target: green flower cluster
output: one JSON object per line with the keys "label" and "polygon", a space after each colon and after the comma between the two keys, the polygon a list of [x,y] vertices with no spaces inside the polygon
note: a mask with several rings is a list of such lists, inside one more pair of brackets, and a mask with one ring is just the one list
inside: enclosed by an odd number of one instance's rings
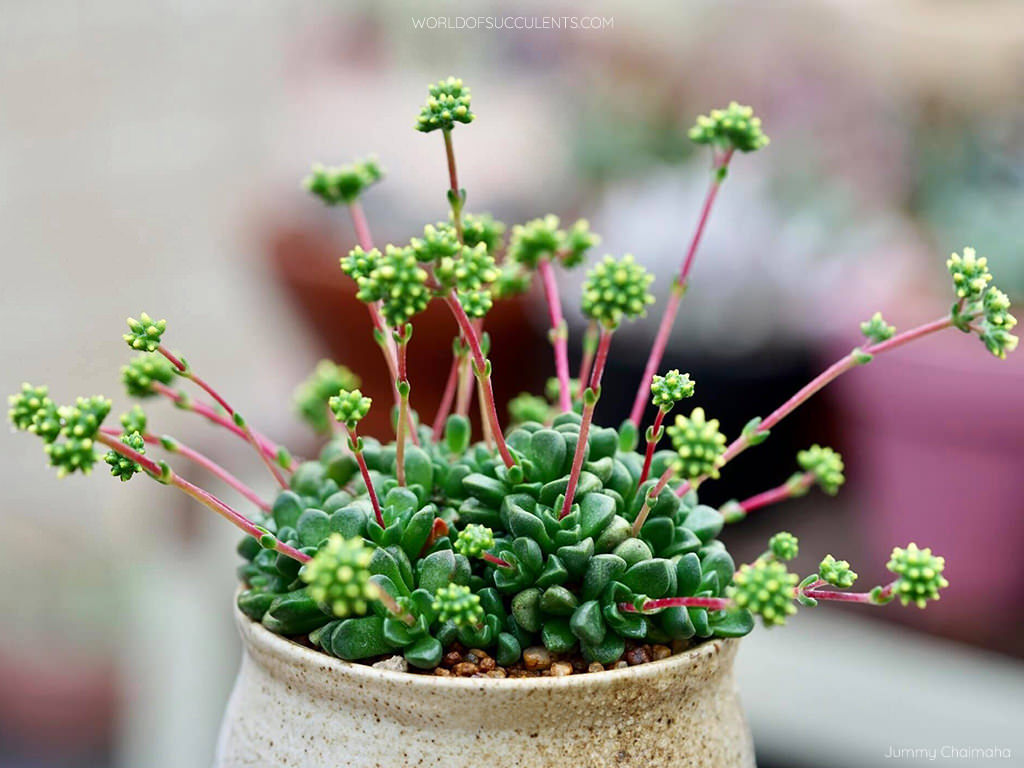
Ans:
{"label": "green flower cluster", "polygon": [[755,116],[751,107],[741,105],[733,100],[726,109],[714,109],[707,115],[698,116],[695,125],[689,130],[689,138],[696,143],[710,145],[723,149],[734,149],[745,152],[755,151],[767,145],[769,140],[762,130],[760,118]]}
{"label": "green flower cluster", "polygon": [[148,420],[146,413],[140,406],[136,404],[128,411],[121,415],[120,422],[125,433],[130,434],[134,432],[145,433],[147,428]]}
{"label": "green flower cluster", "polygon": [[439,621],[450,621],[457,627],[471,627],[481,624],[485,615],[480,603],[480,597],[472,592],[470,587],[452,583],[438,589],[432,607],[438,614]]}
{"label": "green flower cluster", "polygon": [[495,541],[493,530],[483,525],[469,524],[460,531],[453,545],[455,550],[466,557],[473,558],[479,557],[488,550],[494,547]]}
{"label": "green flower cluster", "polygon": [[35,386],[24,382],[20,392],[8,397],[9,408],[8,415],[9,420],[16,429],[34,434],[49,442],[56,438],[60,430],[60,423],[55,405],[48,395],[48,388],[44,386]]}
{"label": "green flower cluster", "polygon": [[550,406],[544,398],[527,393],[521,393],[508,402],[508,411],[513,422],[519,424],[530,422],[543,423],[549,419]]}
{"label": "green flower cluster", "polygon": [[[109,450],[103,459],[111,468],[111,474],[124,482],[128,481],[137,473],[142,471],[142,467],[135,461],[126,457],[114,450]],[[136,431],[122,435],[121,442],[141,454],[145,453],[145,442],[141,434]]]}
{"label": "green flower cluster", "polygon": [[759,559],[753,563],[742,565],[733,576],[733,582],[727,593],[737,606],[761,617],[767,626],[783,625],[789,616],[795,614],[797,609],[793,604],[796,594],[797,575],[789,572],[783,563],[776,560]]}
{"label": "green flower cluster", "polygon": [[337,618],[365,615],[369,609],[369,604],[379,596],[379,588],[371,580],[370,565],[374,550],[359,537],[347,538],[338,533],[333,533],[300,572],[300,577],[308,586],[309,595],[318,603],[323,605]]}
{"label": "green flower cluster", "polygon": [[349,390],[341,389],[338,394],[329,398],[328,405],[336,420],[351,429],[355,427],[367,414],[372,404],[372,399],[363,395],[359,389]]}
{"label": "green flower cluster", "polygon": [[463,235],[463,243],[471,248],[482,243],[491,254],[495,254],[502,245],[506,226],[503,222],[494,219],[491,215],[486,213],[478,214],[464,213],[462,217]]}
{"label": "green flower cluster", "polygon": [[876,312],[869,320],[861,323],[860,329],[865,338],[870,341],[877,343],[885,341],[892,337],[896,330],[894,326],[888,324],[884,319],[881,312]]}
{"label": "green flower cluster", "polygon": [[808,449],[798,452],[797,459],[799,466],[806,472],[812,473],[816,482],[824,492],[830,495],[836,495],[840,487],[845,481],[843,473],[844,467],[841,455],[832,449],[815,444]]}
{"label": "green flower cluster", "polygon": [[303,182],[304,187],[328,205],[336,205],[340,203],[350,204],[356,201],[365,189],[377,182],[383,177],[383,171],[379,165],[376,158],[372,157],[346,165],[330,167],[319,164],[314,165],[311,173]]}
{"label": "green flower cluster", "polygon": [[350,251],[348,255],[340,259],[340,265],[343,272],[359,284],[360,280],[367,279],[380,262],[381,256],[380,251],[375,248],[365,252],[361,247],[357,246]]}
{"label": "green flower cluster", "polygon": [[444,259],[455,257],[460,251],[462,247],[452,226],[446,223],[439,223],[435,226],[430,224],[425,226],[422,238],[412,237],[409,246],[418,262],[440,262]]}
{"label": "green flower cluster", "polygon": [[508,259],[528,269],[535,269],[541,260],[559,260],[564,266],[569,268],[577,266],[582,263],[587,252],[600,242],[600,237],[590,231],[588,221],[584,219],[577,220],[568,230],[560,229],[560,219],[551,213],[543,217],[513,227],[509,244]]}
{"label": "green flower cluster", "polygon": [[625,319],[634,319],[645,315],[647,306],[654,303],[654,296],[647,290],[654,277],[635,261],[633,255],[628,254],[617,260],[608,255],[588,271],[583,291],[582,310],[586,316],[598,322],[608,330],[614,330]]}
{"label": "green flower cluster", "polygon": [[60,434],[61,440],[54,440],[45,446],[51,465],[57,468],[59,477],[79,471],[88,475],[97,460],[95,449],[95,438],[103,421],[109,413],[112,403],[105,398],[97,396],[88,398],[78,398],[74,406],[62,406],[57,411],[61,423]]}
{"label": "green flower cluster", "polygon": [[298,414],[319,433],[325,433],[330,430],[328,401],[341,390],[354,390],[360,385],[360,379],[345,366],[324,359],[318,362],[310,376],[296,388],[293,398]]}
{"label": "green flower cluster", "polygon": [[156,394],[153,388],[154,383],[159,383],[167,385],[173,380],[175,373],[174,367],[162,354],[145,352],[139,354],[122,367],[121,372],[122,381],[129,396],[143,398],[152,396]]}
{"label": "green flower cluster", "polygon": [[490,286],[501,275],[494,258],[482,242],[473,247],[466,246],[462,247],[458,258],[444,257],[435,267],[435,276],[443,289],[454,289],[468,316],[478,318],[485,316],[492,306],[493,302]]}
{"label": "green flower cluster", "polygon": [[703,408],[697,407],[692,412],[689,418],[678,414],[673,425],[668,427],[667,432],[678,455],[677,464],[680,476],[688,480],[692,481],[704,476],[714,478],[718,477],[727,438],[719,430],[719,421],[715,419],[707,420]]}
{"label": "green flower cluster", "polygon": [[818,578],[831,585],[842,588],[850,588],[858,578],[858,574],[852,570],[848,561],[844,560],[837,560],[829,553],[819,564]]}
{"label": "green flower cluster", "polygon": [[895,547],[886,568],[899,576],[894,589],[896,595],[904,606],[912,602],[920,608],[924,608],[929,600],[939,600],[939,589],[947,587],[949,583],[942,574],[945,566],[945,561],[943,557],[933,555],[930,548],[920,549],[915,543],[911,543],[905,548]]}
{"label": "green flower cluster", "polygon": [[1018,320],[1009,312],[1010,302],[1006,294],[993,285],[986,258],[977,256],[974,248],[964,247],[962,257],[954,252],[946,263],[953,280],[954,290],[958,300],[953,306],[952,315],[954,325],[962,331],[976,333],[993,356],[1003,359],[1018,346],[1019,340],[1012,332]]}
{"label": "green flower cluster", "polygon": [[476,118],[470,107],[471,99],[470,89],[464,86],[461,78],[449,77],[429,86],[429,96],[417,119],[416,129],[425,133],[440,129],[446,131],[451,131],[456,123],[469,124]]}
{"label": "green flower cluster", "polygon": [[784,531],[776,534],[769,539],[769,550],[773,557],[782,561],[789,561],[795,559],[799,553],[799,545],[797,537],[790,533]]}
{"label": "green flower cluster", "polygon": [[128,317],[127,322],[129,333],[122,335],[124,339],[132,349],[148,352],[155,352],[160,345],[162,336],[166,329],[166,320],[155,321],[147,313],[143,312],[138,319]]}
{"label": "green flower cluster", "polygon": [[688,374],[681,374],[676,368],[667,372],[664,376],[654,375],[652,380],[651,391],[653,404],[664,413],[669,412],[680,400],[694,396],[695,384]]}
{"label": "green flower cluster", "polygon": [[[367,276],[357,278],[358,292],[356,297],[365,302],[381,301],[381,314],[391,327],[401,326],[426,307],[431,299],[431,293],[427,286],[428,274],[418,263],[415,255],[411,249],[388,245],[382,256],[377,250],[374,267]],[[373,259],[375,250],[366,255]]]}

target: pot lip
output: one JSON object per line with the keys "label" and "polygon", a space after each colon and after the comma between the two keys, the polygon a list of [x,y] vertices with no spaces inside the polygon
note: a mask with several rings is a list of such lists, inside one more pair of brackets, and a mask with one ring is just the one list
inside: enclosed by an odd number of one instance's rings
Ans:
{"label": "pot lip", "polygon": [[592,688],[656,678],[684,667],[704,667],[725,654],[734,654],[741,638],[708,638],[695,647],[663,659],[624,668],[556,677],[506,678],[470,678],[448,677],[380,669],[367,665],[345,661],[300,644],[270,631],[241,612],[235,604],[234,609],[236,623],[246,651],[251,647],[286,664],[298,666],[315,666],[362,683],[398,683],[428,692],[446,689],[500,690],[550,688]]}

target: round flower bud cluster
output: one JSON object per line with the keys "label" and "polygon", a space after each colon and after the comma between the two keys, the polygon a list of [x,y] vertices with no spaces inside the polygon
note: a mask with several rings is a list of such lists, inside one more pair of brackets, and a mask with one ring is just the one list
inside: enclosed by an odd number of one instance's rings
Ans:
{"label": "round flower bud cluster", "polygon": [[508,250],[509,259],[529,269],[535,269],[540,261],[544,259],[552,260],[559,259],[565,267],[573,267],[582,263],[587,251],[600,242],[600,237],[589,231],[589,223],[584,219],[577,220],[568,230],[560,229],[560,221],[557,216],[550,214],[532,221],[513,227]]}
{"label": "round flower bud cluster", "polygon": [[974,248],[964,247],[962,257],[954,252],[946,263],[948,269],[952,277],[956,296],[969,302],[981,298],[992,278],[987,265],[987,258],[977,256]]}
{"label": "round flower bud cluster", "polygon": [[469,587],[452,583],[437,589],[432,606],[433,610],[437,612],[439,621],[444,622],[450,621],[457,626],[465,626],[470,627],[480,625],[484,618],[484,611],[480,604],[480,597],[473,593]]}
{"label": "round flower bud cluster", "polygon": [[454,550],[469,558],[477,558],[496,545],[492,529],[482,525],[468,524],[464,529],[460,531],[454,544]]}
{"label": "round flower bud cluster", "polygon": [[425,133],[439,129],[450,131],[456,122],[466,124],[470,123],[476,118],[470,107],[471,99],[470,89],[464,86],[461,78],[449,77],[429,86],[429,96],[417,119],[416,129]]}
{"label": "round flower bud cluster", "polygon": [[483,242],[473,247],[462,247],[458,258],[443,258],[435,269],[435,276],[443,287],[456,290],[459,300],[467,314],[471,317],[479,318],[485,316],[494,304],[490,286],[500,275],[500,271],[496,265],[495,260]]}
{"label": "round flower bud cluster", "polygon": [[819,564],[818,578],[834,586],[842,588],[848,588],[852,586],[858,577],[857,573],[852,570],[848,561],[844,560],[837,560],[829,553]]}
{"label": "round flower bud cluster", "polygon": [[382,301],[381,313],[390,326],[401,326],[427,306],[432,296],[426,285],[428,274],[419,265],[411,249],[388,245],[383,256],[379,258],[375,266],[368,276],[357,278],[358,292],[356,297],[365,302]]}
{"label": "round flower bud cluster", "polygon": [[982,303],[984,316],[981,325],[980,338],[991,353],[1001,359],[1005,359],[1007,354],[1017,348],[1019,340],[1017,336],[1011,333],[1017,322],[1016,318],[1009,312],[1010,302],[1006,294],[994,286],[990,286],[984,295]]}
{"label": "round flower bud cluster", "polygon": [[521,393],[508,402],[508,410],[512,420],[515,423],[535,422],[542,423],[546,422],[549,416],[549,405],[544,398],[528,393]]}
{"label": "round flower bud cluster", "polygon": [[8,415],[9,420],[16,429],[35,433],[34,424],[37,414],[44,411],[51,410],[55,411],[55,407],[48,395],[48,388],[44,386],[36,387],[28,383],[23,383],[21,391],[8,397],[9,410]]}
{"label": "round flower bud cluster", "polygon": [[463,234],[463,243],[471,248],[483,242],[489,253],[494,254],[502,244],[506,226],[503,222],[494,219],[491,215],[486,213],[478,214],[465,213],[462,218]]}
{"label": "round flower bud cluster", "polygon": [[635,319],[645,314],[647,306],[654,303],[654,296],[647,290],[654,276],[636,262],[632,255],[628,254],[617,260],[608,255],[588,271],[583,291],[582,310],[586,316],[598,322],[608,330],[615,330],[624,318]]}
{"label": "round flower bud cluster", "polygon": [[777,559],[783,561],[787,561],[795,559],[798,555],[799,551],[798,539],[793,534],[783,531],[771,537],[769,541],[769,549],[772,555]]}
{"label": "round flower bud cluster", "polygon": [[664,376],[654,375],[652,380],[651,391],[653,404],[664,413],[670,411],[677,402],[694,395],[695,385],[688,374],[681,374],[676,368],[667,372]]}
{"label": "round flower bud cluster", "polygon": [[726,441],[726,437],[719,430],[719,421],[715,419],[707,420],[703,408],[694,408],[689,418],[678,414],[673,425],[668,427],[667,431],[678,456],[677,466],[681,477],[692,481],[704,476],[718,478]]}
{"label": "round flower bud cluster", "polygon": [[317,431],[323,433],[330,431],[328,401],[341,390],[352,390],[359,386],[361,379],[346,367],[325,359],[318,362],[310,376],[295,389],[294,402],[299,415]]}
{"label": "round flower bud cluster", "polygon": [[452,226],[446,223],[439,223],[435,226],[431,224],[425,225],[422,239],[414,237],[410,241],[410,247],[418,262],[439,262],[443,259],[455,257],[462,247]]}
{"label": "round flower bud cluster", "polygon": [[1016,318],[1009,312],[1010,302],[1006,294],[990,283],[992,279],[985,257],[978,257],[973,248],[964,247],[962,257],[954,252],[946,263],[951,275],[958,300],[953,306],[952,315],[954,326],[965,332],[977,334],[990,352],[1002,360],[1017,347],[1019,340],[1011,331],[1016,325]]}
{"label": "round flower bud cluster", "polygon": [[379,250],[375,248],[365,252],[361,247],[357,246],[351,250],[347,256],[340,259],[340,265],[343,272],[358,283],[362,279],[367,279],[380,262],[381,254]]}
{"label": "round flower bud cluster", "polygon": [[78,398],[74,406],[63,406],[57,410],[61,423],[60,435],[64,440],[51,442],[45,447],[51,464],[58,469],[58,475],[62,477],[77,471],[88,474],[97,460],[94,448],[96,434],[111,408],[111,402],[102,396],[89,398]]}
{"label": "round flower bud cluster", "polygon": [[[111,474],[124,482],[130,480],[134,475],[142,470],[141,466],[135,461],[126,457],[114,450],[109,450],[103,459],[111,468]],[[144,453],[145,443],[141,434],[136,431],[122,435],[121,442],[139,453]]]}
{"label": "round flower bud cluster", "polygon": [[753,563],[742,565],[733,576],[733,582],[727,590],[727,594],[737,606],[761,617],[767,626],[783,625],[789,616],[796,613],[796,608],[793,604],[796,595],[795,586],[798,580],[797,575],[789,572],[783,563],[776,560],[759,559]]}
{"label": "round flower bud cluster", "polygon": [[300,576],[308,585],[309,595],[339,618],[365,615],[369,609],[369,603],[379,595],[379,588],[370,579],[371,573],[369,567],[374,552],[359,536],[348,539],[334,532],[301,571]]}
{"label": "round flower bud cluster", "polygon": [[157,353],[140,353],[121,369],[121,378],[129,396],[143,398],[153,396],[157,393],[153,389],[154,383],[169,384],[174,377],[174,367],[164,356]]}
{"label": "round flower bud cluster", "polygon": [[812,473],[816,482],[824,492],[830,495],[835,495],[845,480],[843,473],[844,466],[841,455],[832,449],[815,444],[808,449],[798,452],[797,457],[798,464],[804,471]]}
{"label": "round flower bud cluster", "polygon": [[155,352],[160,345],[162,336],[166,329],[166,320],[153,320],[147,313],[143,312],[138,319],[128,317],[127,322],[129,333],[123,335],[123,339],[134,349],[149,352]]}
{"label": "round flower bud cluster", "polygon": [[499,275],[491,287],[491,292],[494,297],[500,299],[509,298],[524,293],[529,289],[532,273],[516,263],[507,260],[499,267]]}
{"label": "round flower bud cluster", "polygon": [[755,116],[751,107],[741,105],[733,100],[726,109],[714,109],[707,115],[698,116],[695,124],[689,131],[689,138],[696,143],[712,145],[724,149],[734,149],[746,152],[756,151],[769,143],[769,139],[762,131],[760,118]]}
{"label": "round flower bud cluster", "polygon": [[866,339],[876,343],[886,341],[894,335],[895,331],[895,327],[887,323],[880,312],[876,312],[871,319],[860,324],[860,330]]}
{"label": "round flower bud cluster", "polygon": [[374,156],[351,164],[332,167],[317,164],[313,166],[311,173],[304,181],[304,187],[328,205],[336,205],[340,203],[350,204],[356,201],[365,189],[383,178],[383,171]]}
{"label": "round flower bud cluster", "polygon": [[136,404],[128,411],[121,415],[120,422],[126,434],[130,434],[134,432],[145,433],[147,428],[148,420],[146,413],[140,406]]}
{"label": "round flower bud cluster", "polygon": [[363,395],[359,389],[349,390],[341,389],[338,394],[329,398],[328,405],[337,421],[344,424],[350,428],[354,428],[362,418],[366,416],[372,403],[372,399]]}
{"label": "round flower bud cluster", "polygon": [[919,549],[915,543],[911,543],[905,548],[895,547],[886,568],[899,577],[894,589],[895,594],[904,606],[912,602],[923,609],[928,601],[939,599],[939,590],[948,586],[949,582],[942,575],[946,563],[943,557],[933,555],[930,548]]}

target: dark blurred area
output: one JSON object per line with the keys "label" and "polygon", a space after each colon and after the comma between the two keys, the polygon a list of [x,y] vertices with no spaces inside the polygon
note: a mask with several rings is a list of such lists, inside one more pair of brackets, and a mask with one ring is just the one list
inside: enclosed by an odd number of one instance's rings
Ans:
{"label": "dark blurred area", "polygon": [[[0,24],[0,229],[5,237],[0,370],[8,393],[24,380],[50,382],[56,398],[118,390],[123,316],[144,310],[169,319],[173,340],[262,430],[309,456],[319,445],[291,411],[292,389],[323,356],[356,369],[368,394],[388,402],[390,385],[363,308],[336,264],[355,242],[345,212],[323,208],[298,183],[314,160],[336,165],[375,151],[388,174],[364,201],[377,243],[403,242],[446,214],[444,152],[439,138],[411,130],[426,83],[454,72],[473,86],[477,123],[456,133],[460,173],[471,211],[489,211],[510,226],[546,213],[587,218],[604,240],[595,253],[632,253],[656,274],[657,304],[647,319],[616,334],[598,413],[599,422],[617,426],[629,411],[670,282],[693,231],[709,174],[708,154],[685,139],[696,115],[735,100],[755,106],[773,143],[765,151],[736,158],[713,213],[662,368],[687,370],[698,384],[695,399],[733,437],[752,416],[765,415],[858,341],[857,324],[879,309],[901,329],[940,316],[951,302],[945,258],[969,244],[988,258],[997,282],[1019,307],[1024,297],[1024,12],[1014,0],[866,1],[517,4],[515,14],[600,17],[614,22],[592,30],[416,30],[415,18],[512,14],[508,3],[320,2],[8,2]],[[856,370],[804,406],[700,493],[709,504],[749,496],[787,479],[799,450],[820,442],[844,453],[848,482],[835,500],[817,494],[758,512],[724,536],[738,562],[755,557],[780,528],[802,539],[797,571],[811,572],[824,552],[849,560],[867,585],[882,580],[889,548],[915,540],[946,556],[950,587],[930,610],[825,608],[745,641],[738,675],[763,766],[882,766],[887,745],[986,744],[1024,749],[1016,730],[1023,681],[1024,549],[1024,353],[997,362],[975,339],[951,331]],[[21,435],[4,435],[2,513],[7,540],[0,605],[0,768],[172,768],[207,764],[239,653],[229,611],[234,579],[234,530],[154,487],[78,478],[56,485],[37,448]],[[488,319],[498,400],[542,390],[553,369],[541,294],[498,306]],[[414,405],[429,422],[448,376],[454,323],[436,306],[419,317],[409,355]],[[154,408],[150,418],[258,486],[266,480],[233,443],[170,407]],[[577,310],[582,271],[560,274],[575,371],[585,323]],[[840,715],[820,733],[807,734],[808,712]],[[369,432],[387,436],[386,410],[378,408]]]}

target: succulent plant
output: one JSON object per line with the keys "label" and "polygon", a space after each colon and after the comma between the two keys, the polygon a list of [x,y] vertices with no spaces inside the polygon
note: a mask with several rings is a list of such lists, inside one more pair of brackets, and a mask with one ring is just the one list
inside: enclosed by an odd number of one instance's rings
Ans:
{"label": "succulent plant", "polygon": [[[617,663],[629,643],[676,643],[680,648],[706,638],[745,636],[759,615],[767,626],[783,624],[802,606],[828,601],[881,605],[897,600],[923,606],[945,588],[944,559],[914,545],[894,549],[887,568],[897,577],[866,592],[848,592],[857,577],[848,564],[829,555],[803,580],[785,565],[799,554],[798,538],[785,531],[772,536],[763,555],[738,566],[717,536],[758,508],[806,494],[815,485],[832,495],[844,484],[842,457],[818,444],[797,455],[798,471],[776,487],[717,509],[700,502],[698,492],[741,453],[766,441],[773,427],[834,379],[913,340],[951,327],[976,335],[1000,358],[1016,346],[1008,299],[994,286],[985,261],[968,248],[948,260],[956,298],[948,315],[898,333],[878,313],[860,326],[866,343],[840,358],[770,414],[752,419],[730,442],[700,405],[663,426],[673,408],[696,393],[690,374],[658,371],[708,216],[734,155],[763,148],[768,142],[750,108],[734,104],[698,119],[690,138],[711,148],[713,173],[698,226],[681,263],[629,417],[616,429],[594,421],[615,330],[649,310],[651,276],[633,256],[602,258],[587,273],[580,303],[589,322],[581,365],[573,376],[554,267],[575,268],[599,240],[583,219],[564,229],[553,214],[513,227],[505,250],[505,226],[488,215],[465,212],[466,192],[458,183],[452,129],[473,121],[468,89],[455,77],[433,85],[415,127],[422,132],[442,131],[448,170],[447,221],[428,225],[406,245],[375,246],[358,198],[382,176],[375,160],[337,168],[317,166],[305,184],[322,201],[348,209],[357,243],[339,262],[365,304],[394,387],[394,440],[387,443],[358,431],[373,402],[358,389],[358,379],[347,367],[323,360],[296,392],[297,411],[316,431],[330,436],[318,457],[303,462],[247,422],[214,387],[162,344],[168,325],[145,314],[129,321],[128,346],[140,352],[121,372],[129,396],[165,400],[230,432],[253,450],[281,487],[271,499],[259,494],[218,464],[168,435],[152,434],[146,414],[136,406],[121,418],[122,429],[103,426],[112,404],[99,396],[58,407],[45,387],[27,385],[10,397],[9,419],[15,428],[38,436],[58,474],[89,473],[103,449],[112,474],[124,481],[140,473],[205,505],[241,529],[238,609],[278,634],[305,638],[322,651],[351,661],[400,654],[416,669],[433,669],[453,644],[488,650],[501,665],[514,665],[531,644],[603,665]],[[526,289],[536,273],[544,286],[554,359],[550,402],[526,392],[510,404],[511,425],[502,426],[495,404],[485,318],[494,301]],[[417,314],[434,301],[448,308],[458,329],[445,393],[432,426],[422,425],[411,405],[406,358]],[[178,475],[156,452],[186,460],[223,481],[253,509],[248,513]],[[475,443],[468,415],[475,398],[484,428]],[[199,390],[197,398],[169,386],[176,376]],[[654,418],[642,433],[644,411],[653,405]],[[666,432],[671,447],[657,450]]]}

